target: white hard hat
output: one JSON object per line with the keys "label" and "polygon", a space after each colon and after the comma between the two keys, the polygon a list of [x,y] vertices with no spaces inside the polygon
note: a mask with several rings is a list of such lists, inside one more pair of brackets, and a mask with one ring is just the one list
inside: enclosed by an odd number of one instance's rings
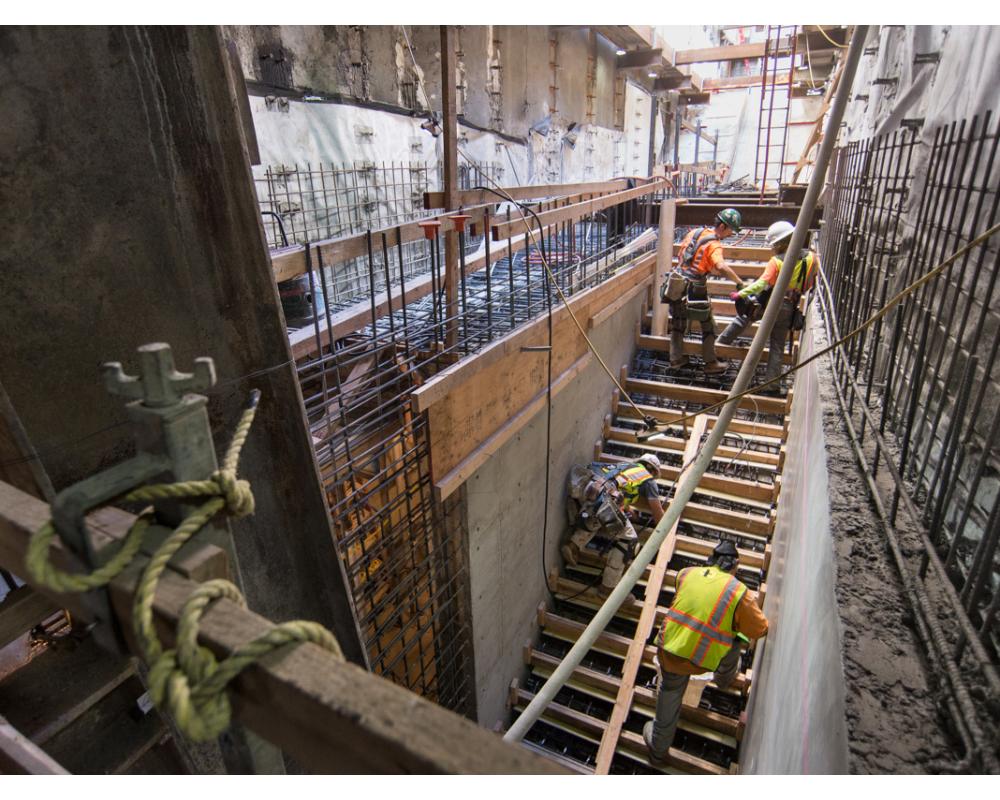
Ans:
{"label": "white hard hat", "polygon": [[659,475],[661,464],[657,456],[649,453],[645,453],[638,459],[638,463],[648,466],[653,473],[655,477]]}
{"label": "white hard hat", "polygon": [[772,224],[768,229],[766,236],[766,244],[770,247],[786,238],[790,237],[794,231],[794,225],[787,221],[779,221]]}

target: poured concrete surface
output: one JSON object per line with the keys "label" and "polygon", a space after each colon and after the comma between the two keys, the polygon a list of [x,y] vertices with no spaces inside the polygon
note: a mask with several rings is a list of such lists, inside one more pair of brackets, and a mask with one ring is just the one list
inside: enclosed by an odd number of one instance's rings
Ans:
{"label": "poured concrete surface", "polygon": [[[770,622],[770,633],[761,643],[755,658],[748,726],[739,758],[743,773],[822,774],[846,772],[848,768],[844,678],[840,652],[840,627],[834,589],[834,547],[830,524],[826,458],[818,373],[815,363],[797,373],[785,464],[764,611]],[[815,350],[808,330],[802,344],[802,359]]]}
{"label": "poured concrete surface", "polygon": [[[589,366],[553,399],[547,537],[544,545],[545,567],[543,571],[542,515],[544,508],[546,413],[544,409],[470,478],[467,485],[470,568],[475,656],[478,721],[487,728],[506,717],[506,699],[510,678],[524,670],[522,652],[524,644],[537,638],[536,607],[549,599],[544,579],[545,571],[560,564],[559,543],[565,527],[564,496],[566,478],[573,464],[592,462],[594,442],[599,439],[604,416],[609,412],[613,384],[594,359]],[[612,371],[627,362],[634,347],[634,330],[642,300],[638,296],[610,319],[588,334]]]}

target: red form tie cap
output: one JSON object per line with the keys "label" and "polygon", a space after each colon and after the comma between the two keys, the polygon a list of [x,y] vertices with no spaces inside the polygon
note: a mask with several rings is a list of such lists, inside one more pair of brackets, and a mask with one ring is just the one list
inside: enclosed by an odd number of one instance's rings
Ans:
{"label": "red form tie cap", "polygon": [[455,228],[458,232],[464,232],[466,221],[472,218],[471,216],[466,214],[454,214],[447,218],[453,221]]}
{"label": "red form tie cap", "polygon": [[427,240],[433,240],[437,234],[441,224],[439,220],[430,220],[426,221],[418,222],[418,226],[422,228],[424,235]]}

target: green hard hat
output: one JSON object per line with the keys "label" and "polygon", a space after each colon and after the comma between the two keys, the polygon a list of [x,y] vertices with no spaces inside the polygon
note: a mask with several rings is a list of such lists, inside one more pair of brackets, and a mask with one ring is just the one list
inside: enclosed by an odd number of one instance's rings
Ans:
{"label": "green hard hat", "polygon": [[716,217],[717,221],[725,224],[735,233],[740,232],[742,221],[740,212],[732,208],[726,208],[719,212]]}

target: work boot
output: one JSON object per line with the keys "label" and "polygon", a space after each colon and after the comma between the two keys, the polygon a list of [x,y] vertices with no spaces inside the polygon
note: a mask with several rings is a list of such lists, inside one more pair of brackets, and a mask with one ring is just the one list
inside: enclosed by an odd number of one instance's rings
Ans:
{"label": "work boot", "polygon": [[580,553],[579,547],[573,542],[569,542],[561,546],[561,552],[566,563],[572,566],[577,566]]}
{"label": "work boot", "polygon": [[598,595],[603,599],[607,599],[613,591],[615,587],[613,586],[607,586],[602,583],[598,585],[596,590]]}
{"label": "work boot", "polygon": [[688,355],[684,355],[679,359],[675,360],[671,358],[670,365],[671,369],[679,369],[684,367],[688,365],[690,361]]}
{"label": "work boot", "polygon": [[647,748],[647,754],[648,760],[651,766],[659,768],[663,768],[667,766],[667,759],[664,757],[659,757],[654,753],[652,745],[653,731],[653,721],[647,721],[644,726],[642,733],[644,742]]}
{"label": "work boot", "polygon": [[716,359],[716,361],[704,364],[704,372],[710,375],[725,373],[730,366],[728,361]]}

